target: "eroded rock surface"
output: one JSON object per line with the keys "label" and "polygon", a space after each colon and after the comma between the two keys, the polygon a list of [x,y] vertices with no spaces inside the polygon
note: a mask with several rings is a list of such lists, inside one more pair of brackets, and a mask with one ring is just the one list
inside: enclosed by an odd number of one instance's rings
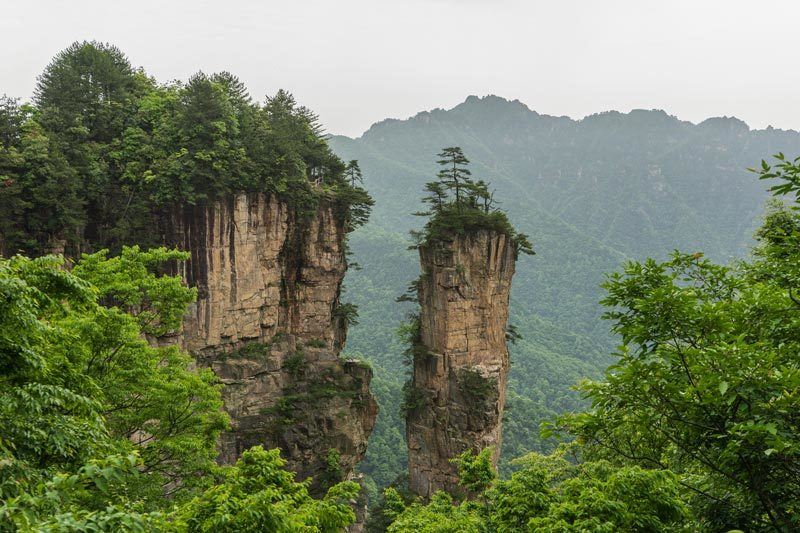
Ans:
{"label": "eroded rock surface", "polygon": [[336,217],[331,206],[323,202],[311,216],[303,217],[273,196],[262,194],[240,195],[206,206],[187,206],[172,216],[170,243],[191,252],[191,260],[178,266],[185,279],[198,289],[198,298],[185,322],[181,342],[203,366],[211,367],[225,385],[223,393],[225,408],[232,418],[232,431],[224,435],[221,444],[221,461],[231,463],[250,446],[281,447],[289,468],[297,472],[299,478],[314,477],[313,489],[325,479],[337,475],[326,464],[331,449],[339,454],[341,471],[348,476],[363,457],[378,408],[368,389],[373,372],[363,364],[338,358],[348,330],[339,299],[346,268],[343,221]]}
{"label": "eroded rock surface", "polygon": [[418,287],[420,307],[420,344],[423,348],[415,357],[410,396],[413,406],[407,413],[407,434],[409,453],[410,489],[426,498],[439,489],[458,493],[457,469],[449,460],[468,449],[475,452],[493,446],[495,464],[500,454],[502,417],[504,408],[509,361],[506,339],[510,287],[515,268],[516,252],[513,244],[505,235],[490,231],[480,231],[445,242],[438,242],[420,248],[422,274]]}

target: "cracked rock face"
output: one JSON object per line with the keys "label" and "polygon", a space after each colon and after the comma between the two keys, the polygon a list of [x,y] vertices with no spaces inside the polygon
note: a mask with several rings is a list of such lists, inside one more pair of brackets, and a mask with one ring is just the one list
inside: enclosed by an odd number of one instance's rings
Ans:
{"label": "cracked rock face", "polygon": [[509,363],[506,335],[510,287],[515,268],[516,252],[513,245],[505,235],[490,231],[479,231],[444,242],[436,242],[420,249],[422,274],[418,288],[420,307],[420,342],[427,353],[417,353],[414,361],[411,390],[415,399],[413,408],[407,414],[407,435],[409,454],[409,484],[412,491],[427,498],[439,489],[459,493],[457,469],[449,460],[468,450],[475,452],[493,446],[495,466],[500,454],[502,421]]}
{"label": "cracked rock face", "polygon": [[338,313],[341,285],[346,269],[343,222],[336,217],[331,207],[323,202],[313,215],[304,217],[273,196],[262,194],[242,194],[205,206],[187,206],[172,215],[169,243],[192,252],[190,261],[178,265],[179,273],[198,290],[198,298],[186,318],[180,343],[196,357],[200,365],[211,367],[224,383],[224,405],[232,420],[232,431],[224,435],[220,444],[220,461],[231,464],[249,446],[280,447],[290,469],[297,472],[299,478],[313,477],[312,489],[318,488],[326,473],[326,459],[331,449],[339,453],[342,473],[349,475],[364,455],[378,407],[369,390],[372,371],[360,363],[338,358],[346,337],[346,320]]}

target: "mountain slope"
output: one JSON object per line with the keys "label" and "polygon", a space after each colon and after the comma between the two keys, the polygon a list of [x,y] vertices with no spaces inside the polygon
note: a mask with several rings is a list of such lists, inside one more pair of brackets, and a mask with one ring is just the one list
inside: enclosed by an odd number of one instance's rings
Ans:
{"label": "mountain slope", "polygon": [[600,318],[600,282],[626,259],[664,255],[673,249],[700,250],[720,261],[745,254],[766,196],[765,186],[744,169],[775,152],[800,153],[800,133],[771,129],[754,131],[735,118],[714,118],[697,125],[674,118],[661,111],[606,112],[579,120],[537,114],[521,103],[493,96],[471,97],[453,109],[423,112],[408,120],[387,120],[374,125],[360,138],[333,137],[330,144],[342,159],[358,159],[376,203],[370,223],[352,236],[351,247],[363,270],[349,273],[346,282],[350,299],[360,306],[361,324],[351,330],[347,351],[359,353],[373,362],[382,412],[363,469],[381,484],[402,471],[404,449],[397,402],[403,377],[402,351],[392,333],[409,309],[393,301],[418,274],[417,254],[407,250],[407,231],[422,223],[410,214],[419,208],[423,185],[436,175],[436,155],[443,146],[460,146],[471,161],[472,175],[490,181],[514,225],[530,236],[538,255],[520,260],[512,294],[511,319],[525,338],[512,348],[508,422],[505,429],[504,456],[510,457],[540,446],[535,431],[542,418],[575,406],[577,400],[569,388],[578,378],[595,376],[606,364],[614,342]]}

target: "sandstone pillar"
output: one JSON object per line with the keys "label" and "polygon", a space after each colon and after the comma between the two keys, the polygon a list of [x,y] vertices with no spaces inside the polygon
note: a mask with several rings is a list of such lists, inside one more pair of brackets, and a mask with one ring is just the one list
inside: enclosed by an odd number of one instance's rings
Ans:
{"label": "sandstone pillar", "polygon": [[303,217],[275,196],[263,194],[241,194],[204,206],[187,206],[173,214],[167,240],[170,244],[191,251],[191,260],[177,267],[189,284],[198,288],[198,297],[185,320],[181,344],[197,358],[199,365],[211,367],[224,384],[223,399],[233,427],[221,440],[221,461],[231,463],[250,446],[280,447],[289,469],[297,472],[299,478],[313,477],[312,490],[331,474],[327,459],[331,453],[338,454],[342,473],[347,477],[364,455],[378,407],[370,392],[371,368],[354,361],[343,361],[339,357],[346,335],[346,321],[339,299],[346,268],[344,223],[324,200],[313,215]]}
{"label": "sandstone pillar", "polygon": [[449,460],[467,450],[476,452],[486,447],[493,447],[495,464],[500,454],[502,421],[509,363],[506,335],[510,286],[515,267],[516,253],[514,245],[506,235],[492,231],[477,231],[445,241],[434,242],[419,248],[422,272],[418,287],[420,309],[419,348],[415,356],[410,393],[411,407],[407,412],[407,434],[409,453],[410,489],[426,498],[439,489],[458,493],[457,469]]}

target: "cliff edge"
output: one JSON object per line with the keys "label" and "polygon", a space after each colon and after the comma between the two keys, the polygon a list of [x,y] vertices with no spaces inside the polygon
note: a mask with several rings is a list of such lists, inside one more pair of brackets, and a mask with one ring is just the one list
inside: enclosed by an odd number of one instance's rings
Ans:
{"label": "cliff edge", "polygon": [[313,489],[351,475],[356,464],[363,458],[377,412],[377,405],[368,388],[373,371],[362,363],[338,358],[347,334],[347,307],[340,304],[340,292],[346,269],[344,222],[331,205],[323,199],[312,213],[302,213],[270,194],[240,194],[203,206],[184,206],[172,213],[169,244],[191,251],[191,260],[176,267],[189,284],[198,288],[198,296],[185,321],[180,343],[196,357],[199,365],[211,367],[224,384],[223,399],[232,422],[232,430],[223,436],[220,446],[220,461],[232,464],[250,446],[278,447],[300,479],[311,477]]}

